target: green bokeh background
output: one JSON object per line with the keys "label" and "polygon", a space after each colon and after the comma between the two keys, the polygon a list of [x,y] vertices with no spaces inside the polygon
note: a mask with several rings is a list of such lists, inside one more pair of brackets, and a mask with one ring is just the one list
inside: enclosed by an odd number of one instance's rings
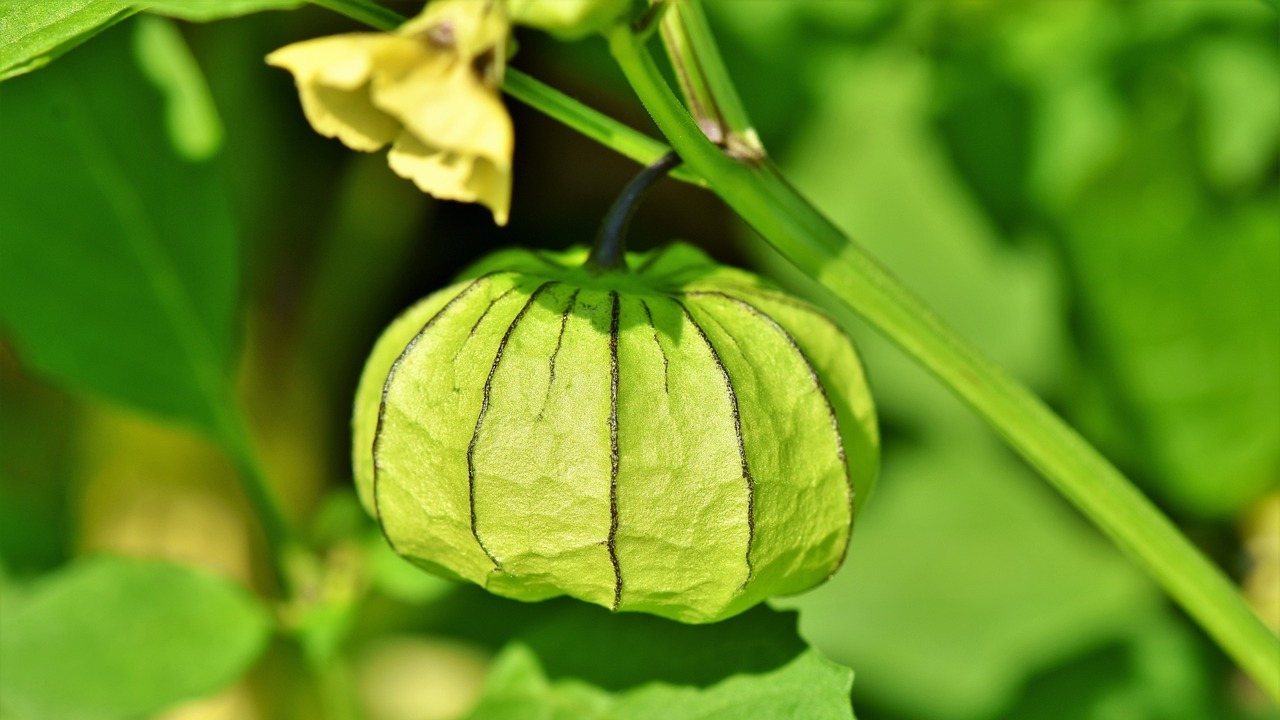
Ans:
{"label": "green bokeh background", "polygon": [[[1280,479],[1280,13],[1260,0],[1031,1],[707,0],[709,19],[766,147],[791,181],[974,343],[1042,395],[1145,490],[1227,573],[1244,582],[1267,547],[1280,564],[1280,518],[1261,530],[1253,519]],[[411,576],[370,544],[342,540],[371,532],[353,505],[347,456],[350,404],[362,360],[389,319],[485,253],[508,244],[557,249],[589,241],[612,198],[637,168],[530,109],[509,101],[517,132],[512,223],[499,230],[483,208],[435,202],[392,174],[380,157],[354,153],[309,131],[288,74],[262,64],[264,54],[288,42],[357,28],[332,12],[306,8],[180,28],[204,74],[215,112],[169,113],[166,126],[175,147],[221,146],[218,169],[235,210],[241,245],[239,385],[261,451],[292,517],[334,552],[372,552],[373,601],[351,622],[355,674],[388,640],[411,641],[470,669],[510,639],[574,610],[563,602],[525,606]],[[880,485],[861,515],[844,569],[825,587],[774,605],[800,609],[800,634],[828,657],[855,670],[854,707],[861,720],[983,720],[1035,718],[1257,718],[1278,716],[1198,629],[947,391],[850,313],[831,307],[861,347],[881,416],[885,453]],[[0,561],[7,586],[19,586],[88,549],[111,549],[186,559],[263,588],[262,549],[223,457],[183,431],[161,427],[39,377],[0,325]],[[653,192],[631,229],[636,250],[681,237],[830,307],[820,290],[791,270],[710,194],[669,180]],[[524,31],[513,65],[638,128],[652,129],[597,39],[568,44]],[[323,701],[308,689],[296,650],[276,646],[254,673],[247,703],[264,717],[309,717]],[[76,183],[53,172],[38,180],[0,170],[0,234],[16,232],[4,209],[26,193],[55,198]],[[74,51],[90,64],[128,43],[131,19]],[[0,95],[0,134],[13,112]],[[1280,626],[1273,594],[1267,620]]]}

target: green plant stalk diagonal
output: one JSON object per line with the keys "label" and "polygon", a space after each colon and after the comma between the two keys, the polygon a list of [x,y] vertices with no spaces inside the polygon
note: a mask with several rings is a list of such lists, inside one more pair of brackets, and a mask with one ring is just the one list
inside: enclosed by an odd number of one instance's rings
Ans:
{"label": "green plant stalk diagonal", "polygon": [[[1006,441],[1147,571],[1275,701],[1280,702],[1280,641],[1259,621],[1230,582],[1122,474],[1029,391],[960,338],[885,269],[801,197],[768,162],[754,167],[735,161],[708,140],[667,85],[646,48],[622,25],[608,35],[610,49],[639,98],[684,162],[680,178],[711,188],[785,257],[886,335],[949,387],[995,429]],[[525,76],[510,71],[505,89],[519,99],[639,162],[650,162],[667,150],[663,145]],[[312,0],[326,7],[385,31],[396,27],[404,18],[360,0]]]}
{"label": "green plant stalk diagonal", "polygon": [[[517,100],[536,109],[642,165],[652,164],[671,150],[667,145],[623,125],[529,76],[508,67],[503,87],[504,91]],[[676,168],[669,176],[703,187],[708,187],[706,180],[684,168]]]}
{"label": "green plant stalk diagonal", "polygon": [[867,320],[929,370],[996,429],[1002,437],[1162,585],[1273,698],[1280,703],[1280,642],[1251,611],[1231,583],[1114,467],[1034,395],[960,338],[874,259],[855,244],[784,181],[772,166],[751,167],[735,162],[708,143],[664,81],[647,50],[624,28],[610,34],[610,48],[631,84],[657,124],[683,158],[745,220],[790,261]]}
{"label": "green plant stalk diagonal", "polygon": [[711,141],[723,147],[733,156],[745,159],[758,160],[764,157],[763,148],[721,58],[700,3],[696,0],[651,0],[651,5],[670,3],[660,22],[662,38],[695,122]]}

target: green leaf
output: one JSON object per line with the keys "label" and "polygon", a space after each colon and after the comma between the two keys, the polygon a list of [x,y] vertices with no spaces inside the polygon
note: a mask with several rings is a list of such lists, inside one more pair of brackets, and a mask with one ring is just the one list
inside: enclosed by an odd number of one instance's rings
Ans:
{"label": "green leaf", "polygon": [[305,4],[306,0],[138,0],[132,5],[143,10],[186,20],[202,22],[244,15],[269,10],[284,10],[297,8]]}
{"label": "green leaf", "polygon": [[738,675],[705,689],[659,684],[647,685],[632,692],[613,695],[586,683],[572,679],[549,681],[535,654],[526,646],[516,642],[503,651],[492,667],[485,691],[469,720],[642,720],[661,717],[670,720],[768,720],[787,717],[820,720],[854,720],[848,697],[852,679],[852,672],[827,660],[814,650],[808,650],[775,671],[756,676]]}
{"label": "green leaf", "polygon": [[706,689],[653,685],[624,696],[618,703],[616,713],[619,718],[639,720],[660,717],[676,720],[739,720],[789,718],[804,718],[814,720],[854,720],[849,698],[853,677],[852,671],[828,660],[811,648],[776,670],[760,675],[737,675]]}
{"label": "green leaf", "polygon": [[583,604],[573,604],[563,613],[535,627],[505,649],[495,663],[472,720],[531,718],[635,720],[659,717],[677,720],[794,718],[842,720],[853,718],[849,698],[853,671],[830,662],[804,644],[795,633],[795,614],[774,611],[762,606],[721,623],[694,627],[643,614],[612,614]]}
{"label": "green leaf", "polygon": [[166,118],[204,90],[188,87],[199,75],[169,72],[158,90],[141,75],[136,61],[141,54],[151,64],[175,57],[174,46],[158,47],[146,24],[105,34],[93,46],[40,73],[0,85],[0,167],[6,168],[0,179],[0,326],[11,338],[24,362],[55,380],[161,416],[188,421],[206,429],[217,428],[229,402],[239,279],[238,240],[231,209],[215,166],[187,160],[193,145],[175,146]]}
{"label": "green leaf", "polygon": [[121,0],[0,0],[0,81],[40,68],[115,23],[136,12]]}
{"label": "green leaf", "polygon": [[23,74],[40,68],[114,24],[141,10],[193,21],[207,21],[243,15],[266,10],[295,8],[304,4],[304,0],[138,0],[134,2],[127,0],[0,0],[0,80]]}
{"label": "green leaf", "polygon": [[133,14],[134,10],[122,0],[0,0],[0,81],[43,67],[62,54]]}
{"label": "green leaf", "polygon": [[180,701],[214,693],[239,678],[263,651],[270,632],[269,613],[240,587],[219,578],[166,562],[104,556],[82,559],[33,586],[17,608],[6,606],[0,622],[0,701],[8,711],[23,718],[58,718],[62,720],[130,718],[159,710]]}
{"label": "green leaf", "polygon": [[533,652],[517,642],[505,649],[492,666],[482,697],[468,720],[593,720],[606,718],[613,703],[608,694],[584,683],[572,681],[553,683],[547,679]]}

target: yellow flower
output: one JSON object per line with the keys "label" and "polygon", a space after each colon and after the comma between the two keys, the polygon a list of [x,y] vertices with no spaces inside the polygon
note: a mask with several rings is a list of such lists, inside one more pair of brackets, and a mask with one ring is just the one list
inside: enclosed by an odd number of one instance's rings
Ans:
{"label": "yellow flower", "polygon": [[295,77],[306,117],[317,132],[338,139],[353,149],[372,152],[391,144],[387,162],[397,174],[413,180],[421,190],[440,198],[485,204],[499,225],[506,224],[510,205],[513,134],[511,120],[499,96],[510,26],[502,5],[494,0],[436,0],[419,16],[392,33],[355,33],[316,39],[289,45],[268,55],[267,63],[289,70]]}

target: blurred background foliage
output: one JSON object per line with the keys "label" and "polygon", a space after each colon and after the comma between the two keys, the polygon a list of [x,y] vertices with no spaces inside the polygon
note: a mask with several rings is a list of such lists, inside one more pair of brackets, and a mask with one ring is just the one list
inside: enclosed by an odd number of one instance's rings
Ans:
{"label": "blurred background foliage", "polygon": [[[1257,0],[707,1],[711,22],[760,135],[791,181],[977,345],[1038,392],[1144,488],[1245,589],[1264,620],[1280,631],[1280,12]],[[594,615],[566,601],[523,606],[420,574],[390,555],[353,502],[348,466],[349,408],[360,364],[378,333],[401,308],[444,284],[471,260],[505,244],[557,248],[589,242],[605,209],[636,167],[529,109],[510,102],[517,130],[512,224],[499,230],[483,208],[431,201],[391,173],[381,158],[352,153],[308,129],[288,75],[262,64],[263,55],[291,41],[358,28],[339,16],[312,7],[194,26],[124,21],[42,72],[77,73],[104,88],[96,108],[123,128],[150,112],[127,141],[145,147],[149,122],[185,157],[217,156],[213,171],[170,193],[217,186],[180,211],[203,218],[183,267],[210,283],[206,307],[236,304],[234,328],[210,318],[211,355],[232,357],[254,444],[292,519],[357,579],[333,592],[370,592],[365,605],[316,619],[348,648],[349,679],[372,720],[463,717],[495,652],[517,637],[500,670],[533,693],[521,653],[539,652],[549,677],[579,677],[591,663],[559,651],[589,646]],[[640,209],[631,236],[637,250],[683,237],[725,261],[751,266],[830,309],[862,348],[885,431],[884,475],[856,530],[845,568],[823,588],[774,605],[799,609],[800,634],[831,659],[855,669],[854,705],[861,720],[981,720],[1036,718],[1280,718],[1203,634],[944,388],[780,260],[710,194],[668,181]],[[32,299],[0,289],[0,398],[0,585],[8,592],[84,553],[106,550],[189,562],[268,593],[272,590],[259,531],[235,483],[236,462],[200,433],[220,420],[165,407],[169,394],[157,390],[145,416],[109,403],[110,388],[86,395],[61,384],[63,365],[95,363],[86,356],[27,357],[10,311]],[[74,136],[15,137],[22,95],[39,75],[8,81],[0,98],[0,132],[10,168],[0,173],[0,235],[27,231],[6,218],[17,203],[77,204],[91,194],[59,158]],[[513,65],[636,127],[651,128],[597,39],[567,45],[525,33]],[[307,681],[300,652],[278,641],[247,682],[165,718],[304,718],[328,701]],[[783,615],[752,613],[721,632],[768,636]],[[234,227],[206,206],[215,191],[229,205]],[[637,631],[637,646],[661,648],[663,632]],[[139,151],[133,170],[144,176],[159,160]],[[76,323],[79,308],[41,300]],[[626,687],[638,679],[596,678],[599,687]],[[489,697],[479,716],[503,716]],[[136,48],[160,45],[160,63]],[[185,71],[163,57],[195,59]]]}

